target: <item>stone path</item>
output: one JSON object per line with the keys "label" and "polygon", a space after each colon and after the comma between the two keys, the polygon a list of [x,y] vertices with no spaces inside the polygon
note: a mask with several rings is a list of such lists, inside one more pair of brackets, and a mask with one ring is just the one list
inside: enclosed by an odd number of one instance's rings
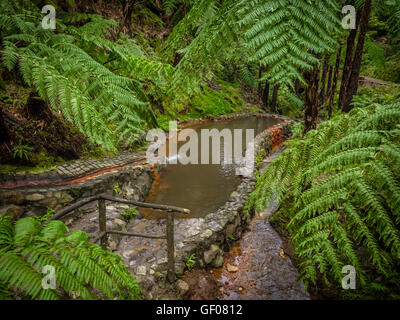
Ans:
{"label": "stone path", "polygon": [[[213,213],[208,214],[205,218],[175,219],[174,226],[175,258],[175,270],[178,276],[184,273],[186,258],[195,252],[197,266],[221,267],[223,263],[223,251],[215,244],[224,242],[227,235],[235,234],[235,237],[240,237],[242,221],[240,213],[248,195],[254,187],[254,183],[245,179],[232,195],[225,205]],[[115,252],[123,258],[126,265],[144,288],[146,293],[153,295],[149,299],[157,297],[157,291],[165,278],[167,271],[167,248],[165,239],[153,239],[118,235],[112,234],[108,240],[108,249]],[[128,222],[120,215],[130,206],[121,204],[106,202],[107,230],[112,230],[151,235],[166,235],[166,219],[151,220],[138,217]],[[70,231],[79,229],[88,233],[91,239],[95,238],[98,233],[98,210],[96,202],[81,208],[81,214],[64,219]],[[140,212],[140,208],[136,209]]]}
{"label": "stone path", "polygon": [[290,259],[283,251],[282,246],[282,241],[279,236],[269,223],[268,218],[274,211],[276,207],[270,207],[259,216],[255,217],[250,224],[250,230],[243,237],[239,245],[232,248],[231,255],[227,258],[218,279],[222,286],[220,299],[229,300],[235,299],[252,300],[297,300],[310,299],[308,294],[304,289],[304,285],[297,282],[297,271]]}
{"label": "stone path", "polygon": [[[310,299],[309,295],[305,290],[303,283],[297,283],[298,272],[288,256],[284,252],[282,248],[282,241],[280,237],[272,227],[269,221],[269,217],[275,213],[278,207],[272,203],[260,214],[255,216],[250,223],[249,227],[249,231],[244,234],[242,239],[231,250],[230,254],[226,257],[224,267],[218,272],[219,276],[221,299],[270,300],[297,300]],[[283,149],[278,149],[265,158],[260,170],[263,174],[272,161],[280,155]]]}
{"label": "stone path", "polygon": [[0,188],[4,188],[13,187],[12,182],[20,182],[14,185],[19,187],[32,184],[30,182],[35,181],[39,183],[47,184],[62,181],[67,181],[88,175],[88,174],[112,168],[117,168],[129,164],[145,160],[145,152],[140,152],[138,153],[122,153],[116,156],[109,158],[100,159],[78,160],[69,162],[58,166],[53,170],[46,170],[39,172],[21,172],[6,174],[2,174],[0,177]]}

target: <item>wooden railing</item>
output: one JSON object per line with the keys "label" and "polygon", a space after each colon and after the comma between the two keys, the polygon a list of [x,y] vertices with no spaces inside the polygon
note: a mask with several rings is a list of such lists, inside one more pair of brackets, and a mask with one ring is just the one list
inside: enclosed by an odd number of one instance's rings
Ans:
{"label": "wooden railing", "polygon": [[[98,201],[99,234],[92,242],[96,242],[100,240],[101,247],[106,250],[106,234],[115,234],[127,236],[141,237],[146,238],[163,239],[167,239],[167,250],[168,266],[167,277],[170,282],[174,282],[175,278],[174,239],[174,213],[177,212],[186,214],[190,214],[190,210],[178,207],[166,205],[147,203],[123,199],[103,193],[83,199],[58,211],[47,221],[59,219],[69,213],[93,201]],[[147,235],[117,231],[107,231],[106,224],[106,208],[105,201],[120,202],[118,203],[130,204],[138,207],[149,208],[165,211],[167,211],[166,235]]]}

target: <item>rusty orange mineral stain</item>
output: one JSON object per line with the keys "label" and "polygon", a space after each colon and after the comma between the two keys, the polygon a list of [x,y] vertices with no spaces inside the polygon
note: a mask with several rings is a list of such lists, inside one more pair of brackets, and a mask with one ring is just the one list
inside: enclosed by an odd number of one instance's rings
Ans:
{"label": "rusty orange mineral stain", "polygon": [[39,186],[52,185],[57,186],[69,184],[73,184],[86,181],[102,175],[106,173],[118,171],[120,169],[128,166],[138,162],[146,160],[145,158],[142,158],[120,165],[98,170],[94,172],[88,174],[82,177],[64,180],[58,181],[44,180],[22,181],[7,181],[2,184],[0,184],[0,188],[8,189],[12,189],[20,187],[29,186]]}
{"label": "rusty orange mineral stain", "polygon": [[271,131],[270,141],[271,147],[272,150],[283,143],[285,139],[284,136],[283,130],[281,126],[273,126],[267,130]]}

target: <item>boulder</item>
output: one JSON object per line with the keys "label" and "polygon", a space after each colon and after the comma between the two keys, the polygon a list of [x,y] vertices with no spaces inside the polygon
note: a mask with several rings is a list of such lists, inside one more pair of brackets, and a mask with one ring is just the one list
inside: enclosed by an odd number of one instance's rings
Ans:
{"label": "boulder", "polygon": [[30,194],[26,195],[26,200],[29,201],[39,201],[44,199],[45,197],[44,195],[37,193],[32,193],[34,194]]}
{"label": "boulder", "polygon": [[180,295],[183,296],[189,291],[189,285],[184,281],[180,279],[177,282],[177,288]]}
{"label": "boulder", "polygon": [[220,251],[221,251],[219,247],[217,245],[213,244],[210,247],[210,249],[204,252],[203,257],[204,261],[206,264],[210,264],[215,258]]}
{"label": "boulder", "polygon": [[223,256],[222,254],[222,250],[216,257],[213,261],[211,265],[211,266],[215,268],[219,268],[219,267],[223,266],[224,262]]}

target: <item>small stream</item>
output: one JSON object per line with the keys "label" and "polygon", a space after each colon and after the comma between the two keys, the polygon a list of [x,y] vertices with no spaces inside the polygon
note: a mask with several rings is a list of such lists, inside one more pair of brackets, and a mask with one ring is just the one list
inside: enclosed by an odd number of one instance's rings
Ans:
{"label": "small stream", "polygon": [[[224,263],[222,267],[217,269],[196,269],[186,273],[184,279],[189,285],[190,289],[185,299],[216,299],[231,300],[244,299],[248,300],[271,299],[310,299],[302,284],[297,282],[297,271],[290,259],[282,250],[282,241],[267,219],[277,209],[269,207],[259,216],[253,217],[248,230],[239,241],[235,241],[230,251],[224,254]],[[190,218],[202,218],[221,207],[241,182],[241,178],[235,174],[235,164],[228,165],[196,164],[183,165],[179,163],[165,166],[153,186],[145,202],[169,204],[191,209]],[[199,134],[201,129],[214,129],[222,130],[226,128],[232,131],[236,129],[255,129],[254,136],[271,126],[276,124],[279,120],[268,118],[248,117],[233,120],[201,124],[191,127]],[[156,211],[139,209],[147,219],[159,219],[164,217]],[[244,134],[242,140],[242,154],[246,146]],[[279,155],[278,151],[269,156],[269,161]],[[221,159],[223,155],[223,147],[221,142]],[[210,147],[210,163],[211,161],[211,145]],[[176,215],[178,219],[183,215]]]}

